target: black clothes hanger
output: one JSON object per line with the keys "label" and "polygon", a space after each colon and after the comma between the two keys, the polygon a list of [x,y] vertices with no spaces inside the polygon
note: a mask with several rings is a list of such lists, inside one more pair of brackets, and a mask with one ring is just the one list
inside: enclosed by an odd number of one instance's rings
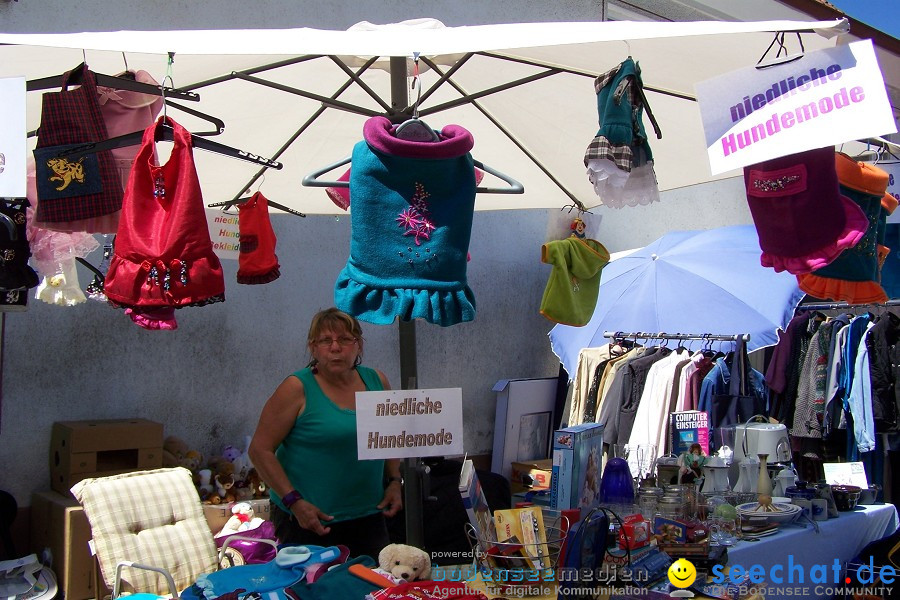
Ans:
{"label": "black clothes hanger", "polygon": [[[349,187],[349,181],[329,181],[319,180],[318,177],[330,171],[339,167],[350,163],[352,157],[346,157],[346,158],[321,168],[306,175],[301,182],[301,185],[308,187],[335,187],[345,188]],[[493,169],[476,160],[474,166],[483,171],[497,177],[510,185],[510,187],[506,188],[475,187],[475,192],[480,193],[513,194],[520,194],[524,193],[524,187],[521,183],[509,176]]]}
{"label": "black clothes hanger", "polygon": [[[200,101],[200,96],[195,92],[185,91],[171,87],[157,86],[136,81],[132,73],[130,77],[124,74],[119,76],[113,76],[95,72],[96,84],[100,86],[133,91],[187,101]],[[26,91],[35,91],[58,88],[62,88],[65,73],[53,76],[30,80],[26,82]],[[74,71],[69,81],[70,84],[77,84],[81,75],[81,64]]]}
{"label": "black clothes hanger", "polygon": [[[785,41],[785,32],[781,31],[775,33],[774,38],[758,61],[755,67],[757,69],[763,69],[792,62],[803,57],[805,49],[800,32],[795,32],[800,48],[800,54],[790,59]],[[772,61],[766,64],[761,64],[772,49],[777,43],[778,49]]]}
{"label": "black clothes hanger", "polygon": [[100,278],[100,282],[105,280],[105,275],[98,268],[93,265],[88,261],[82,257],[76,255],[75,260],[87,268]]}
{"label": "black clothes hanger", "polygon": [[[222,207],[228,208],[237,205],[243,204],[252,199],[252,194],[251,196],[232,200],[207,204],[207,207],[211,208]],[[297,216],[306,218],[306,214],[266,198],[267,204],[272,207]]]}
{"label": "black clothes hanger", "polygon": [[[191,132],[194,136],[214,136],[223,133],[225,129],[225,123],[221,119],[194,109],[178,104],[167,99],[164,101],[165,106],[177,109],[206,121],[211,124],[214,128],[208,131]],[[136,140],[130,143],[124,143],[113,147],[117,148],[140,143],[143,135],[143,131],[137,131],[103,141],[118,140],[124,137],[126,141],[130,141],[132,136],[136,136]],[[27,137],[33,137],[38,134],[38,130],[34,130],[27,133]]]}
{"label": "black clothes hanger", "polygon": [[[230,157],[261,165],[278,170],[283,169],[283,163],[209,140],[191,133],[191,142],[193,147]],[[138,144],[142,141],[144,131],[139,131],[97,142],[88,143],[76,146],[65,151],[59,156],[80,155],[98,152]],[[174,141],[174,131],[165,119],[156,130],[156,141]]]}

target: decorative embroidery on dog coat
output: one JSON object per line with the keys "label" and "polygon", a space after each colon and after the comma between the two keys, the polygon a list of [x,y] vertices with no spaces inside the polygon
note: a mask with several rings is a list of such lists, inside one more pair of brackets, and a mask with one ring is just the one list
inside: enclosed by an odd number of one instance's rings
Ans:
{"label": "decorative embroidery on dog coat", "polygon": [[418,317],[443,326],[474,320],[476,300],[466,281],[467,258],[475,201],[475,181],[473,160],[469,152],[474,144],[472,135],[461,126],[449,125],[442,130],[439,142],[415,142],[395,138],[391,122],[383,117],[372,117],[364,125],[364,141],[357,143],[353,150],[350,192],[352,200],[350,256],[335,285],[335,306],[365,321],[388,325],[397,317],[407,321]]}

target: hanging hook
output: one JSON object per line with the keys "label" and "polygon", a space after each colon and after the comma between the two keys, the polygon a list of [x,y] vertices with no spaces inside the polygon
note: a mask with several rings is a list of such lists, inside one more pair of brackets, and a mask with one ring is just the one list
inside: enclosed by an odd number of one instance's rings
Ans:
{"label": "hanging hook", "polygon": [[172,75],[174,59],[175,52],[168,52],[166,73],[160,86],[162,99],[163,99],[162,114],[163,122],[167,122],[167,115],[165,97],[166,83],[167,79],[171,88],[175,87]]}
{"label": "hanging hook", "polygon": [[419,60],[420,52],[413,52],[413,77],[410,89],[416,89],[416,98],[413,107],[412,114],[412,118],[418,119],[418,113],[421,96],[422,87],[419,69]]}
{"label": "hanging hook", "polygon": [[84,48],[82,48],[83,59],[83,63],[87,69],[88,65],[86,58],[86,52]]}
{"label": "hanging hook", "polygon": [[124,51],[122,51],[123,63],[124,61],[125,68],[125,72],[129,72],[129,68],[128,66],[127,59],[126,55]]}
{"label": "hanging hook", "polygon": [[622,40],[625,44],[627,48],[627,57],[631,59],[632,55],[630,44],[628,41],[629,40]]}

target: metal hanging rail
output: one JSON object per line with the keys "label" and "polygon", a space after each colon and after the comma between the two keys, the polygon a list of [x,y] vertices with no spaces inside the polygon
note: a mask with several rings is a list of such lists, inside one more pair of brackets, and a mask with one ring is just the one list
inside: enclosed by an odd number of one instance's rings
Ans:
{"label": "metal hanging rail", "polygon": [[603,336],[607,338],[654,339],[683,340],[735,341],[743,339],[745,342],[750,340],[751,334],[734,334],[730,335],[718,334],[691,334],[677,333],[671,334],[662,332],[658,333],[646,332],[633,332],[605,331]]}
{"label": "metal hanging rail", "polygon": [[881,303],[850,304],[845,302],[813,303],[801,304],[796,307],[796,311],[805,310],[840,310],[849,309],[847,310],[861,309],[895,307],[900,306],[900,299],[894,299]]}

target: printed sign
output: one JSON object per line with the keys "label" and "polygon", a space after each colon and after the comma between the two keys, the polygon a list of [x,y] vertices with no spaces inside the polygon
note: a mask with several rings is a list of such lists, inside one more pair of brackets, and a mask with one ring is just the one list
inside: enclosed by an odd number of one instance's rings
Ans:
{"label": "printed sign", "polygon": [[24,77],[0,78],[0,106],[3,110],[0,120],[0,197],[21,198],[26,197],[26,86]]}
{"label": "printed sign", "polygon": [[897,131],[882,75],[870,39],[849,44],[809,53],[794,61],[760,69],[750,67],[699,83],[695,87],[703,123],[712,175],[770,159],[862,138],[886,135]]}
{"label": "printed sign", "polygon": [[215,254],[221,259],[238,260],[240,247],[239,240],[239,215],[233,215],[220,211],[213,211],[207,210],[206,213],[209,232]]}
{"label": "printed sign", "polygon": [[826,482],[831,485],[853,485],[864,489],[868,488],[868,483],[864,467],[862,462],[847,462],[845,463],[823,463],[824,474]]}
{"label": "printed sign", "polygon": [[357,392],[356,397],[358,455],[360,460],[432,456],[455,455],[463,454],[462,395],[461,387],[440,389],[396,390]]}

